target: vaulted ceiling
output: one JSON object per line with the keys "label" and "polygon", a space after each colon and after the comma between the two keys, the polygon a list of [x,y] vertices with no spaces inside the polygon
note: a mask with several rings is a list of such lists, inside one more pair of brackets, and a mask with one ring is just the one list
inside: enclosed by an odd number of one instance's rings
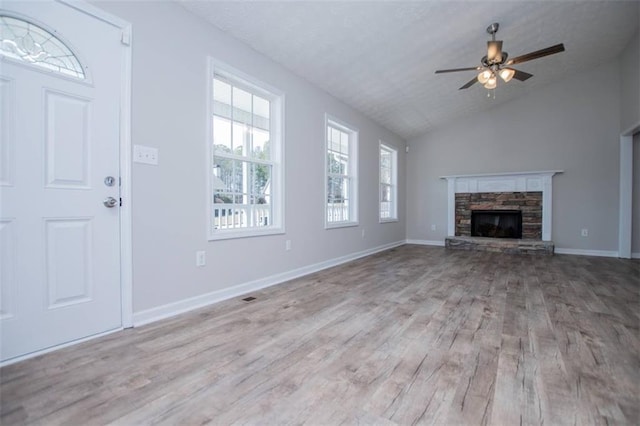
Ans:
{"label": "vaulted ceiling", "polygon": [[[374,1],[199,1],[179,0],[185,8],[282,65],[406,139],[425,133],[437,126],[524,95],[544,86],[616,59],[637,30],[640,19],[640,3],[635,1]],[[512,57],[563,42],[566,52],[522,64],[516,67],[535,76],[525,82],[498,83],[494,98],[479,83],[466,90],[457,90],[474,76],[474,71],[435,75],[435,69],[477,66],[486,52],[487,26],[494,22],[501,23],[497,38],[504,41],[503,49]]]}

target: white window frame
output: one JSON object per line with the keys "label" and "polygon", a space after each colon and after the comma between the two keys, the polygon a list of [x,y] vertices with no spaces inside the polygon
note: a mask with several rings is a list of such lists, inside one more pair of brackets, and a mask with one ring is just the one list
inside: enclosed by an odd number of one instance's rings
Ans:
{"label": "white window frame", "polygon": [[[284,188],[285,152],[284,128],[285,110],[285,96],[284,92],[226,64],[209,57],[208,62],[207,85],[207,128],[206,151],[207,189],[206,197],[207,227],[207,236],[209,241],[279,234],[285,233],[285,192]],[[214,171],[213,120],[214,103],[213,94],[213,81],[216,74],[230,81],[233,85],[270,100],[270,136],[273,167],[271,179],[271,198],[272,214],[270,226],[227,229],[215,229],[213,217]]]}
{"label": "white window frame", "polygon": [[[379,191],[379,223],[398,222],[398,187],[397,183],[398,163],[398,150],[394,147],[379,140]],[[389,152],[391,155],[391,184],[382,183],[382,150]],[[386,218],[382,218],[382,190],[383,186],[390,187],[390,192],[391,196],[390,203],[390,217]]]}
{"label": "white window frame", "polygon": [[[324,211],[325,229],[330,229],[357,226],[359,225],[358,216],[358,188],[359,184],[358,173],[358,142],[359,130],[355,127],[336,118],[327,113],[325,113],[325,128],[324,158]],[[349,207],[349,220],[336,222],[328,220],[328,180],[330,176],[328,167],[329,133],[329,125],[349,135],[349,166],[348,175],[350,184],[349,189],[349,198],[350,202]]]}

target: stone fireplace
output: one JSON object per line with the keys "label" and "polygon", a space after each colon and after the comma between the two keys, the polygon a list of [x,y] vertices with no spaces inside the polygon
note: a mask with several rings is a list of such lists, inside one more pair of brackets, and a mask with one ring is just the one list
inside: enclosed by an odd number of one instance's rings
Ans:
{"label": "stone fireplace", "polygon": [[448,184],[448,236],[445,242],[447,247],[496,251],[553,253],[553,245],[551,241],[552,209],[552,176],[563,171],[530,172],[444,176]]}
{"label": "stone fireplace", "polygon": [[[533,192],[499,192],[477,193],[455,193],[455,236],[480,236],[500,238],[517,238],[542,240],[542,191]],[[498,220],[494,219],[495,226],[500,227],[503,231],[496,230],[492,233],[488,223],[481,235],[474,235],[474,225],[473,221],[474,211],[476,215],[497,216]],[[505,223],[505,211],[521,217],[519,228],[505,236],[507,224],[500,225],[500,219]],[[511,227],[518,227],[518,224],[512,224]]]}

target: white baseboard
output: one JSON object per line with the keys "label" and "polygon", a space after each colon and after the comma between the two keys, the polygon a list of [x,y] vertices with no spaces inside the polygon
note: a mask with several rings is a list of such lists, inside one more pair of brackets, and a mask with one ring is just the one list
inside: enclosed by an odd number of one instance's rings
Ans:
{"label": "white baseboard", "polygon": [[640,259],[640,252],[636,252],[638,253],[632,253],[631,256],[632,259]]}
{"label": "white baseboard", "polygon": [[561,248],[555,247],[555,254],[564,254],[575,255],[590,256],[607,257],[611,257],[618,258],[618,251],[590,250],[579,249],[565,248]]}
{"label": "white baseboard", "polygon": [[133,323],[135,328],[147,324],[226,300],[281,283],[351,261],[379,252],[406,244],[404,240],[398,242],[387,244],[307,266],[245,283],[224,289],[215,291],[142,311],[133,314]]}
{"label": "white baseboard", "polygon": [[122,327],[118,327],[118,328],[104,332],[82,338],[40,350],[23,355],[8,359],[0,362],[0,367],[3,367],[22,361],[42,355],[65,348],[71,346],[81,343],[99,338],[114,333],[124,330]]}
{"label": "white baseboard", "polygon": [[406,244],[426,245],[431,246],[439,246],[444,247],[445,245],[444,241],[436,240],[421,240],[407,239]]}

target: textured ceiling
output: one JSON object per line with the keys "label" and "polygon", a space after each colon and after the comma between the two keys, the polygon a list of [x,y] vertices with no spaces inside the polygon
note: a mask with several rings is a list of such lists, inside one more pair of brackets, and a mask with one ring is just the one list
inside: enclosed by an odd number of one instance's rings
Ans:
{"label": "textured ceiling", "polygon": [[[200,1],[178,0],[185,8],[301,76],[407,140],[420,135],[441,124],[513,99],[555,81],[615,59],[638,28],[640,17],[639,1],[546,1],[542,2],[522,1],[374,1]],[[564,42],[566,52],[518,65],[518,69],[535,75],[526,82],[513,81],[506,84],[499,82],[494,98],[487,98],[487,90],[478,84],[461,91],[456,90],[474,76],[473,72],[434,75],[435,69],[477,66],[486,51],[486,42],[490,37],[485,30],[493,21],[501,23],[497,38],[504,41],[503,49],[512,57]]]}

